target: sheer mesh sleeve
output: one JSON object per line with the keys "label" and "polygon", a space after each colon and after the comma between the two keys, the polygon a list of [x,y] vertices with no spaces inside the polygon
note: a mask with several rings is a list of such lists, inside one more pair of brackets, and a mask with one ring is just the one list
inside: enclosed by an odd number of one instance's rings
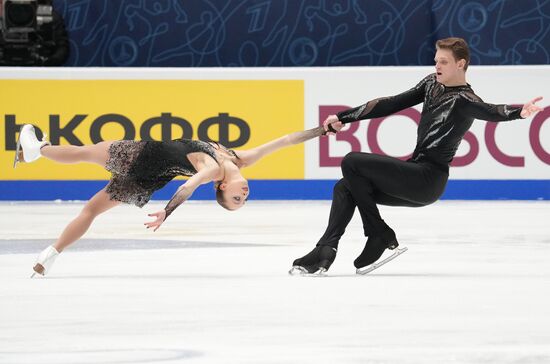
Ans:
{"label": "sheer mesh sleeve", "polygon": [[184,202],[191,196],[192,192],[191,192],[183,186],[172,196],[172,197],[164,209],[166,213],[165,220],[171,215],[174,210]]}
{"label": "sheer mesh sleeve", "polygon": [[400,94],[388,97],[377,98],[357,107],[343,111],[337,114],[340,121],[347,123],[365,119],[368,119],[387,116],[399,111],[423,102],[426,90],[426,85],[434,79],[433,74],[426,77],[422,80],[414,87]]}
{"label": "sheer mesh sleeve", "polygon": [[466,109],[468,114],[473,117],[477,119],[496,122],[501,121],[507,121],[521,118],[522,106],[515,106],[503,104],[491,104],[478,101],[473,101],[467,103]]}

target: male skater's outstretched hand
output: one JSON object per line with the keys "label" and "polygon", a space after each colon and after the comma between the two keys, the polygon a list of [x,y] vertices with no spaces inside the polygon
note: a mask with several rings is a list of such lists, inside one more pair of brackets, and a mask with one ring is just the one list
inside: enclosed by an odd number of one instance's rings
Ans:
{"label": "male skater's outstretched hand", "polygon": [[534,103],[538,102],[544,98],[539,96],[525,104],[524,105],[520,114],[522,118],[526,118],[542,110],[543,109]]}

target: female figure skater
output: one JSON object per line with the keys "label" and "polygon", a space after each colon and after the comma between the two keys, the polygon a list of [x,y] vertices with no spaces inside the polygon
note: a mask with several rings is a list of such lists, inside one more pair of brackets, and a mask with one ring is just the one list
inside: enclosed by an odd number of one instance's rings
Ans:
{"label": "female figure skater", "polygon": [[433,203],[442,195],[447,182],[450,164],[464,135],[475,119],[494,121],[504,121],[529,117],[542,109],[534,104],[543,98],[539,97],[520,107],[484,103],[474,92],[466,80],[465,74],[470,60],[468,45],[462,38],[447,38],[436,42],[435,73],[427,76],[411,89],[398,95],[370,100],[366,104],[329,116],[324,125],[340,121],[344,124],[361,120],[386,116],[423,102],[423,108],[417,134],[417,143],[411,159],[404,161],[386,156],[354,152],[347,154],[340,165],[344,177],[335,185],[328,225],[324,234],[310,253],[294,261],[291,273],[320,274],[328,270],[335,259],[339,241],[352,217],[357,205],[362,219],[364,234],[368,238],[362,253],[353,261],[358,273],[363,274],[386,262],[389,258],[374,265],[386,248],[394,249],[399,245],[394,230],[381,218],[377,205],[420,207]]}
{"label": "female figure skater", "polygon": [[123,202],[141,207],[148,202],[153,192],[163,187],[178,175],[190,177],[176,192],[163,210],[148,215],[155,219],[144,224],[156,231],[173,211],[191,196],[199,185],[215,181],[217,203],[229,210],[236,210],[244,205],[249,195],[248,181],[240,174],[240,169],[252,165],[263,157],[281,148],[304,142],[308,140],[340,129],[343,125],[337,121],[336,123],[286,135],[253,149],[234,152],[216,143],[183,139],[165,142],[151,141],[105,141],[94,145],[80,146],[53,146],[47,141],[38,141],[33,125],[24,125],[20,131],[14,166],[19,161],[31,162],[42,156],[60,163],[76,163],[85,162],[98,164],[111,172],[112,176],[107,186],[90,199],[76,218],[68,224],[56,242],[40,253],[33,268],[35,274],[44,275],[48,272],[57,257],[65,248],[83,235],[97,216]]}

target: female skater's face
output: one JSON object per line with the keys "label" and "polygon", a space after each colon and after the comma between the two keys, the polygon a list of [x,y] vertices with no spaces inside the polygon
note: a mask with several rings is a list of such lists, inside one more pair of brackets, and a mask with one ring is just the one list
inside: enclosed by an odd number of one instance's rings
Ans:
{"label": "female skater's face", "polygon": [[435,56],[435,61],[436,75],[437,81],[445,85],[452,84],[456,83],[461,81],[464,76],[464,70],[465,60],[456,60],[451,50],[445,49],[438,49]]}
{"label": "female skater's face", "polygon": [[224,182],[220,184],[220,188],[224,193],[224,199],[227,205],[231,210],[235,210],[243,206],[248,199],[249,194],[249,190],[248,183],[246,179],[242,178],[228,183]]}

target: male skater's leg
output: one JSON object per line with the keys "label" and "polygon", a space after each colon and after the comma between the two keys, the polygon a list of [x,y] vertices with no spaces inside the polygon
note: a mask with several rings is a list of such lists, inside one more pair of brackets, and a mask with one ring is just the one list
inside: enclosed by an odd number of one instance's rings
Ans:
{"label": "male skater's leg", "polygon": [[304,256],[295,260],[293,264],[294,267],[300,267],[304,270],[310,273],[316,272],[320,269],[327,271],[335,259],[339,241],[351,219],[354,213],[356,205],[345,180],[341,179],[335,185],[333,191],[333,196],[328,225],[324,234],[311,252]]}
{"label": "male skater's leg", "polygon": [[356,203],[363,219],[364,234],[368,237],[364,250],[354,263],[356,267],[360,268],[373,263],[378,260],[386,248],[395,249],[398,245],[395,233],[381,217],[377,205],[377,200],[393,206],[423,206],[435,201],[443,191],[446,181],[446,174],[421,164],[406,162],[390,157],[364,153],[349,153],[342,162],[342,170],[344,177],[348,182],[352,196]]}
{"label": "male skater's leg", "polygon": [[338,247],[339,240],[344,233],[346,228],[353,216],[356,206],[350,191],[346,179],[340,179],[333,188],[333,196],[328,224],[326,229],[323,235],[318,242],[317,245],[323,245],[330,246],[334,248]]}

